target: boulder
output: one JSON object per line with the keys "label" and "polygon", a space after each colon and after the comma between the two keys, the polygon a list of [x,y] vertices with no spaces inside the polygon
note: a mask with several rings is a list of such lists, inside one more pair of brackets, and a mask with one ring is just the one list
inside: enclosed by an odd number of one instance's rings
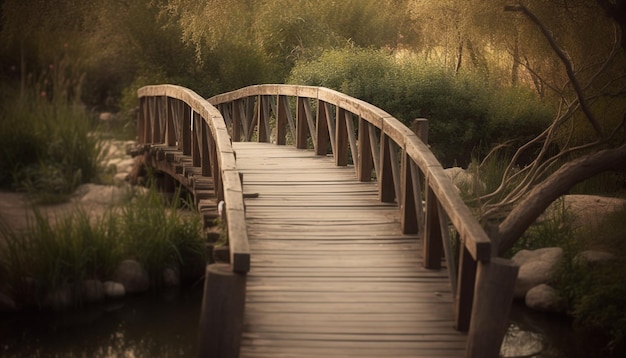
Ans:
{"label": "boulder", "polygon": [[126,159],[119,161],[121,162],[116,163],[116,167],[117,173],[130,173],[134,165],[135,161],[133,158],[128,158],[130,159]]}
{"label": "boulder", "polygon": [[581,252],[574,257],[573,262],[577,264],[596,264],[604,262],[613,260],[617,258],[614,254],[608,252],[596,250],[587,250]]}
{"label": "boulder", "polygon": [[525,296],[525,303],[527,307],[538,311],[560,313],[565,312],[565,302],[556,289],[546,284],[541,284],[530,289]]}
{"label": "boulder", "polygon": [[14,300],[9,296],[1,292],[0,293],[0,313],[4,313],[13,312],[17,311],[17,306]]}
{"label": "boulder", "polygon": [[88,303],[99,302],[104,300],[105,294],[104,290],[104,286],[102,282],[98,280],[90,279],[92,280],[85,280],[82,282],[80,287],[81,297],[83,301]]}
{"label": "boulder", "polygon": [[110,281],[106,281],[103,285],[104,293],[107,298],[120,298],[125,296],[125,287],[121,283]]}
{"label": "boulder", "polygon": [[535,250],[522,250],[512,257],[512,261],[520,267],[518,276],[515,287],[514,298],[525,298],[527,292],[532,288],[541,284],[548,283],[553,277],[555,271],[563,258],[563,249],[556,247],[552,248],[546,248]]}
{"label": "boulder", "polygon": [[82,204],[87,205],[94,204],[107,205],[111,203],[116,203],[125,198],[126,192],[123,188],[107,185],[85,184],[77,188],[77,193],[82,194],[80,201]]}
{"label": "boulder", "polygon": [[462,168],[457,167],[443,169],[457,189],[466,191],[469,193],[482,192],[486,189],[486,185],[480,180],[475,178],[474,174],[473,174]]}
{"label": "boulder", "polygon": [[150,280],[147,272],[140,263],[134,260],[124,260],[119,265],[114,276],[114,281],[121,283],[124,287],[126,293],[138,293],[147,291],[150,286]]}

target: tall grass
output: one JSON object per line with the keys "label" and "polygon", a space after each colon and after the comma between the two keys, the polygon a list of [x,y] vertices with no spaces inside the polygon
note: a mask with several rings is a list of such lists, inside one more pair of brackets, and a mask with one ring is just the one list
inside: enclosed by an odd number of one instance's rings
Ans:
{"label": "tall grass", "polygon": [[169,267],[182,271],[196,265],[204,265],[206,261],[206,251],[201,233],[201,220],[198,214],[186,216],[180,214],[176,207],[166,205],[164,200],[156,190],[151,190],[146,193],[129,192],[129,198],[117,207],[112,207],[102,215],[94,218],[79,208],[57,219],[52,219],[35,208],[25,231],[11,231],[5,223],[0,228],[0,276],[8,285],[14,296],[23,302],[30,302],[49,290],[93,278],[103,280],[110,279],[120,260],[131,258],[138,260],[150,274],[153,281],[157,286],[161,282],[163,269]]}
{"label": "tall grass", "polygon": [[100,141],[93,133],[95,126],[88,116],[84,108],[76,103],[58,100],[53,101],[36,96],[30,92],[24,96],[11,95],[3,97],[0,112],[0,150],[0,186],[20,190],[35,195],[39,202],[47,203],[62,201],[79,185],[97,177],[102,153]]}

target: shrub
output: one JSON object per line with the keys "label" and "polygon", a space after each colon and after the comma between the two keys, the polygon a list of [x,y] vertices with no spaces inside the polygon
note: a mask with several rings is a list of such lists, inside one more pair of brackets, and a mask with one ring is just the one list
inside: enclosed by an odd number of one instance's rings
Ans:
{"label": "shrub", "polygon": [[82,107],[76,104],[58,100],[51,101],[46,97],[37,97],[31,94],[23,97],[14,96],[2,98],[3,105],[0,111],[0,140],[3,144],[0,148],[0,186],[11,187],[34,194],[41,202],[54,202],[65,199],[80,184],[90,181],[98,175],[101,156],[101,147],[99,139],[91,133],[95,127]]}
{"label": "shrub", "polygon": [[78,208],[66,215],[53,221],[35,208],[25,231],[15,231],[8,229],[6,223],[0,222],[0,278],[9,285],[15,297],[22,302],[31,302],[32,296],[39,297],[48,290],[92,278],[103,280],[110,278],[120,261],[127,258],[134,258],[141,262],[150,274],[153,281],[157,285],[161,282],[163,269],[169,267],[182,270],[206,263],[206,252],[201,231],[201,220],[198,214],[183,217],[175,207],[165,205],[164,199],[154,189],[144,194],[133,193],[118,207],[112,207],[100,216],[91,219],[84,210]]}
{"label": "shrub", "polygon": [[428,118],[430,122],[430,142],[435,153],[444,166],[460,165],[465,167],[470,161],[470,153],[476,148],[489,148],[497,143],[512,139],[527,139],[548,124],[552,116],[552,108],[542,102],[529,90],[520,87],[506,88],[490,85],[477,73],[456,74],[436,64],[430,63],[416,57],[397,57],[380,50],[351,48],[339,50],[330,50],[314,61],[297,63],[287,82],[328,87],[369,102],[385,110],[406,124],[419,117]]}

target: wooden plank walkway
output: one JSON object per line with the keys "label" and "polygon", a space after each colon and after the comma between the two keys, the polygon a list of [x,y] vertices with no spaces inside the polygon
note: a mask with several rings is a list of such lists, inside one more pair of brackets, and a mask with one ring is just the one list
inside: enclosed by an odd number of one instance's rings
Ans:
{"label": "wooden plank walkway", "polygon": [[416,235],[402,235],[399,223],[399,212],[395,206],[378,202],[376,183],[361,183],[356,180],[353,167],[336,167],[331,157],[315,156],[313,152],[265,143],[233,143],[237,159],[237,166],[244,176],[244,193],[259,193],[258,197],[246,199],[248,230],[252,261],[247,283],[247,295],[241,357],[461,357],[465,353],[466,335],[454,330],[453,301],[446,270],[434,271],[421,268],[421,242]]}

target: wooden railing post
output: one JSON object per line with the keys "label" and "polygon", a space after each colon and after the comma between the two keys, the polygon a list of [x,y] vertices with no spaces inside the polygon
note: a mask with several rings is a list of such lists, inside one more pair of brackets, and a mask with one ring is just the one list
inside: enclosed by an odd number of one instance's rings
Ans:
{"label": "wooden railing post", "polygon": [[338,166],[346,166],[348,162],[348,137],[346,121],[346,110],[338,106],[336,111],[335,128],[335,134],[334,132],[336,148],[334,153],[335,164]]}
{"label": "wooden railing post", "polygon": [[282,95],[277,95],[276,112],[277,110],[276,119],[276,145],[286,145],[287,125],[287,113],[286,113],[288,109],[287,104],[287,97]]}
{"label": "wooden railing post", "polygon": [[364,119],[360,117],[359,121],[358,134],[359,134],[358,141],[358,149],[357,176],[359,181],[364,182],[368,182],[372,180],[373,161],[370,138],[369,135],[369,128],[370,124]]}
{"label": "wooden railing post", "polygon": [[421,139],[423,143],[428,144],[428,135],[429,129],[428,120],[424,118],[416,118],[418,119],[414,119],[412,127],[413,132]]}
{"label": "wooden railing post", "polygon": [[246,274],[235,273],[229,264],[218,263],[207,266],[206,271],[204,290],[199,326],[199,338],[198,357],[205,358],[237,358],[239,354],[243,329],[243,325],[246,291]]}
{"label": "wooden railing post", "polygon": [[478,264],[475,290],[481,296],[474,300],[472,310],[472,319],[470,324],[466,352],[466,358],[499,358],[500,348],[509,323],[509,315],[513,299],[514,285],[520,268],[508,260],[493,257],[490,262],[482,262]]}
{"label": "wooden railing post", "polygon": [[296,148],[301,149],[307,149],[307,131],[308,125],[306,115],[305,105],[304,101],[308,100],[307,98],[297,97],[296,122],[296,138],[295,143]]}
{"label": "wooden railing post", "polygon": [[317,141],[315,145],[315,151],[316,155],[326,155],[328,151],[329,140],[330,142],[328,127],[328,116],[330,115],[328,112],[328,103],[318,100],[317,105],[316,128],[316,137]]}
{"label": "wooden railing post", "polygon": [[430,269],[440,269],[443,255],[443,249],[442,236],[440,224],[439,211],[437,199],[435,194],[427,183],[426,188],[426,202],[423,245],[424,267]]}

